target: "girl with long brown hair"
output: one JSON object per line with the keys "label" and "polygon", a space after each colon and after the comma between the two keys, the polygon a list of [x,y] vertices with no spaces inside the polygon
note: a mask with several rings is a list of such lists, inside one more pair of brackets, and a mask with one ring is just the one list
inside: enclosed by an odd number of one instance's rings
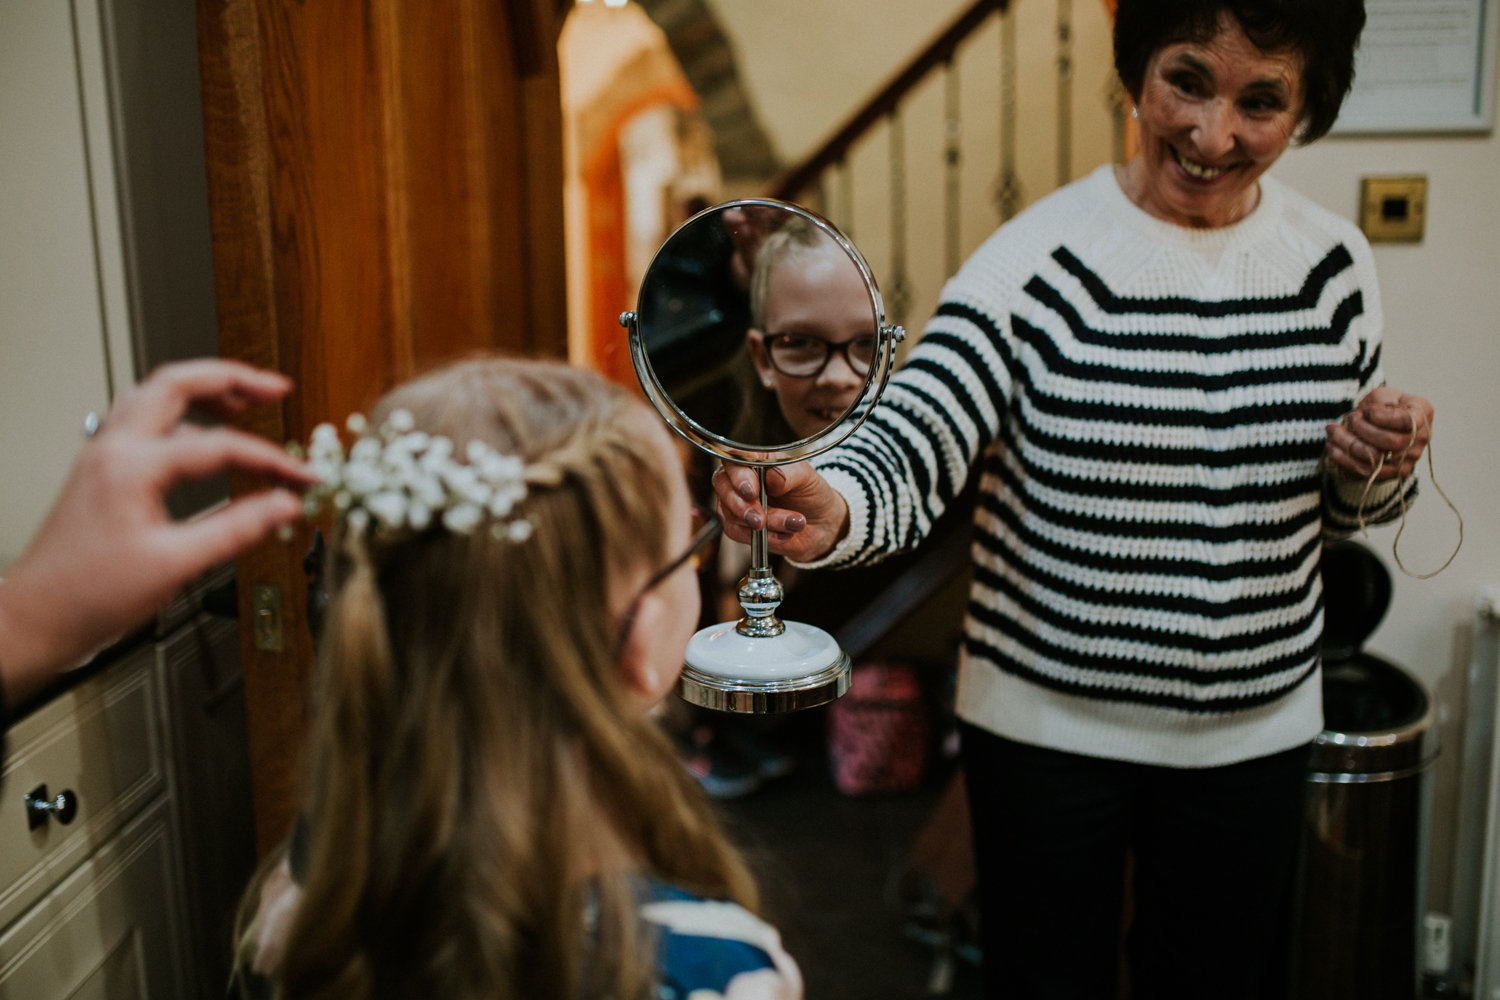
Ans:
{"label": "girl with long brown hair", "polygon": [[242,996],[367,1000],[390,997],[539,998],[800,998],[800,976],[770,927],[752,915],[756,888],[702,794],[646,713],[671,690],[698,614],[697,584],[688,566],[717,525],[695,532],[680,464],[664,428],[624,392],[585,372],[550,363],[488,360],[458,364],[397,389],[381,402],[346,459],[333,428],[318,431],[313,456],[335,513],[330,599],[321,643],[307,796],[298,832],[247,893],[236,984]]}

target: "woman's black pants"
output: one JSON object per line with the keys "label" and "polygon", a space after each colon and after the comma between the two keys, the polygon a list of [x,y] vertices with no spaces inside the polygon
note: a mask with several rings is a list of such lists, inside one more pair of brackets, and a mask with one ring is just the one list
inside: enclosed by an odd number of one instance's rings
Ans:
{"label": "woman's black pants", "polygon": [[1134,852],[1133,913],[1125,944],[1132,1000],[1274,998],[1284,995],[1294,872],[1309,746],[1231,765],[1204,769],[1179,769],[1094,758],[1025,745],[965,724],[963,752],[977,863],[986,992],[994,1000],[1113,1000],[1117,995],[1127,850]]}

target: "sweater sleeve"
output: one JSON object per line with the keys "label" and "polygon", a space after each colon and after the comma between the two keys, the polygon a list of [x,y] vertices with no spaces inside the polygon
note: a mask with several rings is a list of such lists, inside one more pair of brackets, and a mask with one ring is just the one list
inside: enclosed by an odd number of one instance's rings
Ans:
{"label": "sweater sleeve", "polygon": [[[1331,540],[1347,537],[1360,530],[1361,509],[1365,525],[1385,524],[1400,518],[1403,504],[1410,506],[1419,492],[1416,473],[1404,481],[1386,480],[1367,486],[1367,477],[1353,475],[1340,468],[1324,464],[1321,484],[1324,539]],[[1362,236],[1355,234],[1346,241],[1353,251],[1366,310],[1353,331],[1360,341],[1360,369],[1357,389],[1350,405],[1352,409],[1372,390],[1385,384],[1381,357],[1383,320],[1378,283],[1371,251]]]}
{"label": "sweater sleeve", "polygon": [[980,251],[945,288],[939,309],[864,425],[844,444],[813,461],[815,466],[848,503],[851,521],[847,536],[830,553],[815,562],[796,564],[804,568],[863,566],[916,547],[967,481],[971,465],[995,437],[1012,393],[1016,359],[1008,314],[994,304],[1005,297],[985,290],[1000,286],[991,254]]}

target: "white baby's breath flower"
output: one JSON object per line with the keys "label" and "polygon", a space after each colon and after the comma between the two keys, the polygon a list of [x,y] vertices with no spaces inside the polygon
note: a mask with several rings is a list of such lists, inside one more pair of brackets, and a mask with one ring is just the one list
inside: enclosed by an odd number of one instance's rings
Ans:
{"label": "white baby's breath flower", "polygon": [[363,497],[380,491],[384,483],[384,478],[378,466],[369,461],[352,461],[343,468],[343,480],[348,491],[356,497]]}
{"label": "white baby's breath flower", "polygon": [[341,443],[337,429],[332,423],[323,422],[314,428],[310,441],[312,451],[331,448],[341,450]]}
{"label": "white baby's breath flower", "polygon": [[453,449],[453,442],[447,437],[439,435],[431,437],[419,463],[423,468],[435,472],[444,466],[451,456]]}
{"label": "white baby's breath flower", "polygon": [[497,487],[521,482],[524,475],[524,464],[516,456],[503,456],[489,450],[475,462],[480,478]]}
{"label": "white baby's breath flower", "polygon": [[413,478],[408,488],[414,498],[414,502],[419,502],[430,508],[438,508],[442,506],[447,495],[438,477],[422,469]]}
{"label": "white baby's breath flower", "polygon": [[358,436],[346,457],[337,427],[320,423],[310,438],[309,460],[320,484],[306,496],[305,514],[314,518],[326,498],[356,534],[365,532],[374,517],[384,532],[407,528],[422,532],[438,517],[450,531],[468,534],[487,516],[495,519],[488,530],[494,538],[520,542],[532,535],[532,524],[524,518],[508,523],[503,521],[527,495],[524,463],[519,457],[502,455],[480,439],[471,440],[463,447],[468,464],[455,460],[453,440],[416,430],[414,419],[408,410],[396,409],[388,417],[375,436],[370,434],[367,420],[357,413],[346,419],[348,430]]}
{"label": "white baby's breath flower", "polygon": [[382,452],[382,443],[376,438],[365,437],[356,442],[349,452],[349,462],[367,462],[372,463],[379,460]]}
{"label": "white baby's breath flower", "polygon": [[491,514],[496,517],[505,517],[510,513],[516,503],[525,498],[526,492],[524,485],[516,484],[496,488],[487,506]]}
{"label": "white baby's breath flower", "polygon": [[384,490],[364,498],[363,506],[380,521],[382,526],[388,530],[400,527],[406,519],[407,509],[407,501],[404,495],[396,491]]}
{"label": "white baby's breath flower", "polygon": [[471,503],[461,503],[456,506],[449,508],[444,514],[442,518],[444,525],[451,531],[461,534],[469,534],[484,516],[483,508]]}

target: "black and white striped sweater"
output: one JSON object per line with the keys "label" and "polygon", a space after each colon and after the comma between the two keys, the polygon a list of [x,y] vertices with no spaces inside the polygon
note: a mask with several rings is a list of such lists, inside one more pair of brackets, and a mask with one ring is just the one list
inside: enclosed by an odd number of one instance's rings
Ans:
{"label": "black and white striped sweater", "polygon": [[[1379,293],[1370,248],[1356,228],[1271,179],[1262,179],[1261,203],[1245,221],[1219,230],[1191,231],[1156,220],[1130,204],[1107,166],[1038,203],[989,238],[945,289],[941,306],[865,427],[815,463],[850,504],[849,536],[817,566],[857,565],[915,546],[965,481],[975,458],[984,463],[958,712],[972,723],[1019,741],[1095,756],[1177,766],[1214,766],[1276,752],[1310,740],[1322,726],[1318,669],[1323,607],[1319,561],[1323,538],[1350,533],[1363,484],[1319,472],[1326,427],[1381,381]],[[1372,491],[1366,519],[1389,520],[1397,510],[1394,484]]]}

